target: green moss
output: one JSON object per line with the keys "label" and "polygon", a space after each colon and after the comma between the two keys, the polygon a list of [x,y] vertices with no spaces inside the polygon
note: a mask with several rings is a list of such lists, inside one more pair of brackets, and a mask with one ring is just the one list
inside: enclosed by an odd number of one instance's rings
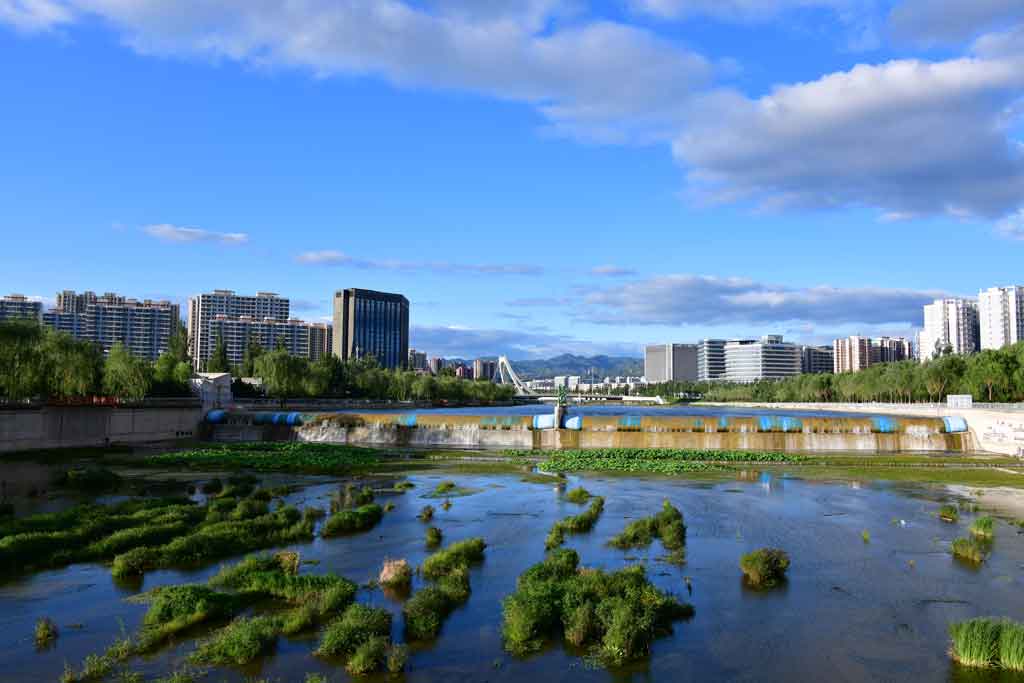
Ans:
{"label": "green moss", "polygon": [[642,567],[631,567],[612,573],[595,570],[578,571],[578,556],[574,551],[560,548],[552,551],[542,563],[533,566],[518,578],[516,592],[507,597],[503,604],[503,636],[506,648],[519,656],[538,651],[545,642],[562,634],[569,643],[579,647],[594,647],[603,662],[616,665],[647,655],[653,639],[671,632],[672,622],[692,615],[692,608],[659,591],[647,579]]}
{"label": "green moss", "polygon": [[377,524],[383,516],[383,509],[378,504],[367,504],[352,510],[342,510],[329,517],[321,529],[321,535],[325,537],[336,536],[368,530]]}
{"label": "green moss", "polygon": [[748,583],[752,586],[760,588],[770,588],[776,586],[785,579],[785,575],[790,565],[790,559],[785,551],[775,548],[762,548],[747,554],[743,555],[740,561],[740,566]]}

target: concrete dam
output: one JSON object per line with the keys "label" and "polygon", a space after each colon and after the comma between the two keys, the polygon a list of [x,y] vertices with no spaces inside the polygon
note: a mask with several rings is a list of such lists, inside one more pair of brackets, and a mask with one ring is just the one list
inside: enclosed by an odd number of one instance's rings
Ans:
{"label": "concrete dam", "polygon": [[482,449],[529,449],[666,448],[769,451],[849,451],[882,452],[919,451],[945,452],[966,450],[968,427],[962,417],[911,417],[877,416],[870,417],[756,416],[708,416],[586,415],[566,416],[556,413],[537,415],[473,415],[426,413],[320,413],[225,411],[216,409],[205,416],[215,441],[289,440],[360,445]]}

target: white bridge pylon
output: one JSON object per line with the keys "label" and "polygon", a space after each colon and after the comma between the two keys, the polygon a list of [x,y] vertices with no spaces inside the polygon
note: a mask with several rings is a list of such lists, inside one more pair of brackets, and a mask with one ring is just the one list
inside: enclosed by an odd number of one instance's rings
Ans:
{"label": "white bridge pylon", "polygon": [[507,356],[500,356],[497,363],[497,368],[494,374],[494,381],[499,384],[513,384],[518,394],[525,395],[529,395],[533,393],[525,384],[513,369]]}

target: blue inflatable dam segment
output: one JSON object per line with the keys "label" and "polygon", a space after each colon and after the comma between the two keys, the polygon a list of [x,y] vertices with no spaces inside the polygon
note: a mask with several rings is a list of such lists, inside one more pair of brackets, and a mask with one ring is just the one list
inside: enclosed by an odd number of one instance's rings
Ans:
{"label": "blue inflatable dam segment", "polygon": [[946,433],[962,433],[968,431],[966,420],[962,417],[957,416],[943,417],[943,419]]}
{"label": "blue inflatable dam segment", "polygon": [[759,431],[764,432],[780,431],[783,432],[795,432],[802,431],[802,421],[798,418],[783,416],[761,416],[759,419]]}
{"label": "blue inflatable dam segment", "polygon": [[206,422],[213,424],[220,424],[226,421],[227,415],[226,411],[218,409],[216,410],[212,410],[208,412],[205,418]]}
{"label": "blue inflatable dam segment", "polygon": [[619,419],[619,426],[627,428],[640,428],[642,423],[641,420],[643,419],[639,416],[624,416]]}
{"label": "blue inflatable dam segment", "polygon": [[405,427],[415,427],[417,424],[417,416],[414,414],[407,415],[400,415],[395,418],[395,423],[400,426]]}
{"label": "blue inflatable dam segment", "polygon": [[729,427],[729,418],[726,416],[720,416],[718,419],[718,431],[728,431]]}
{"label": "blue inflatable dam segment", "polygon": [[894,419],[887,417],[874,417],[872,420],[872,431],[879,433],[885,433],[887,434],[899,432],[899,423]]}
{"label": "blue inflatable dam segment", "polygon": [[577,430],[577,431],[582,429],[582,416],[574,416],[566,419],[564,428],[568,430]]}
{"label": "blue inflatable dam segment", "polygon": [[533,416],[533,430],[539,430],[552,429],[556,428],[554,414],[542,414]]}

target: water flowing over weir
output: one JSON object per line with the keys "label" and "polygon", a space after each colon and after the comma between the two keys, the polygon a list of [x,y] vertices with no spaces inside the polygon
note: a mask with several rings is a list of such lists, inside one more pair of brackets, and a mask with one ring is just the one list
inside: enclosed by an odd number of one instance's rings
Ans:
{"label": "water flowing over weir", "polygon": [[212,411],[206,417],[216,440],[288,439],[315,442],[429,447],[543,449],[576,448],[673,448],[788,451],[869,451],[874,452],[929,451],[965,451],[966,422],[960,417],[833,417],[778,415],[739,416],[571,415],[556,427],[554,415],[475,415],[428,413],[327,413]]}

